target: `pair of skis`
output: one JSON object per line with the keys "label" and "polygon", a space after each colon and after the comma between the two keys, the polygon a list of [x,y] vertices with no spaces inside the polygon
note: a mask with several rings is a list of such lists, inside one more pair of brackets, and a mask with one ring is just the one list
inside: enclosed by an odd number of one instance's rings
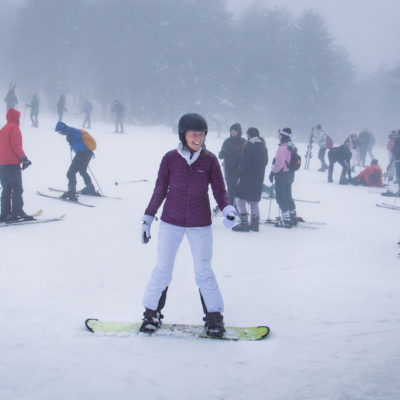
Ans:
{"label": "pair of skis", "polygon": [[65,214],[58,216],[60,217],[44,218],[37,218],[42,215],[43,211],[42,210],[38,210],[37,212],[31,215],[34,219],[30,220],[26,220],[22,219],[8,221],[0,222],[0,227],[6,227],[24,225],[31,225],[35,224],[52,222],[59,221],[63,220],[65,218]]}
{"label": "pair of skis", "polygon": [[[83,206],[92,208],[95,207],[94,205],[82,202],[79,200],[75,200],[65,199],[59,196],[51,195],[43,193],[44,192],[37,191],[37,194],[43,197],[45,197],[55,199],[66,202]],[[123,199],[120,197],[110,196],[106,196],[101,194],[95,195],[78,194],[79,195],[94,197],[107,198],[121,200],[119,199]],[[51,191],[55,192],[62,193],[65,191],[63,190],[50,187],[48,189]]]}
{"label": "pair of skis", "polygon": [[300,217],[297,217],[297,224],[295,225],[285,225],[281,217],[278,217],[274,219],[267,218],[269,219],[264,220],[263,223],[278,228],[284,228],[288,229],[295,228],[308,229],[315,230],[320,228],[318,227],[325,225],[325,223],[323,222],[311,221],[307,221]]}

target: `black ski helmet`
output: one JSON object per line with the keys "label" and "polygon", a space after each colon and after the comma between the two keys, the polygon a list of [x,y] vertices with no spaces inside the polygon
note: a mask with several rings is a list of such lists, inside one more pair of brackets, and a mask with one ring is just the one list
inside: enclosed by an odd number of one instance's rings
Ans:
{"label": "black ski helmet", "polygon": [[204,131],[206,136],[207,134],[208,128],[206,120],[200,115],[196,113],[187,113],[180,118],[178,128],[179,134],[179,138],[183,145],[187,146],[185,136],[186,132],[190,130],[199,131]]}

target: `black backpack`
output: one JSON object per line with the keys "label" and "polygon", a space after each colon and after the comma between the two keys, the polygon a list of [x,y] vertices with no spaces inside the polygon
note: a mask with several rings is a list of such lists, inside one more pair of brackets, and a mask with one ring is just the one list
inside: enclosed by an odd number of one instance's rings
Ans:
{"label": "black backpack", "polygon": [[301,163],[301,156],[298,154],[297,149],[297,148],[292,149],[291,147],[287,147],[289,148],[291,153],[291,157],[290,161],[287,165],[288,169],[291,171],[296,171],[300,169]]}

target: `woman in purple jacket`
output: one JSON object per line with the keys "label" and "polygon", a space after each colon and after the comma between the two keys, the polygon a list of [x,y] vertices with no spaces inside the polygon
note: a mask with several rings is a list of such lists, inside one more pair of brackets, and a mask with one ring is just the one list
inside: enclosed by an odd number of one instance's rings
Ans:
{"label": "woman in purple jacket", "polygon": [[193,257],[196,282],[199,288],[201,300],[205,314],[205,327],[207,335],[222,336],[225,330],[223,320],[223,300],[211,264],[213,242],[211,224],[211,213],[207,187],[211,184],[214,197],[224,217],[224,223],[229,229],[235,225],[236,209],[229,203],[220,166],[216,156],[204,148],[204,142],[208,128],[205,120],[201,115],[190,113],[182,116],[179,122],[179,135],[180,141],[178,148],[165,154],[161,162],[153,195],[143,217],[142,234],[142,243],[149,243],[151,225],[160,206],[165,199],[159,231],[158,251],[157,262],[147,286],[143,301],[145,309],[141,331],[151,333],[161,327],[161,311],[165,304],[168,287],[172,278],[175,256],[185,233],[188,239]]}

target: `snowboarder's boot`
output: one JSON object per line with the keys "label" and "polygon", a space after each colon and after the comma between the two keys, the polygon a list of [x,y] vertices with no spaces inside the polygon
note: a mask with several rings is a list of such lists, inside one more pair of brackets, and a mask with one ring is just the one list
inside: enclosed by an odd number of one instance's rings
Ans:
{"label": "snowboarder's boot", "polygon": [[239,214],[240,219],[240,223],[232,228],[233,231],[240,232],[249,232],[250,228],[248,220],[248,216],[246,212],[245,214]]}
{"label": "snowboarder's boot", "polygon": [[219,312],[210,312],[206,314],[206,315],[203,319],[205,322],[205,331],[207,335],[217,337],[222,337],[225,331],[223,319],[223,315]]}
{"label": "snowboarder's boot", "polygon": [[142,324],[140,328],[140,332],[152,333],[161,327],[162,323],[161,324],[161,319],[163,319],[163,314],[162,316],[161,311],[164,307],[166,302],[166,297],[168,288],[167,286],[161,295],[158,303],[157,310],[153,310],[146,308],[143,314],[143,320]]}
{"label": "snowboarder's boot", "polygon": [[143,320],[142,324],[140,328],[140,332],[151,333],[155,332],[155,331],[161,327],[161,320],[164,316],[159,312],[161,311],[154,310],[156,311],[152,310],[146,308],[144,313],[143,314]]}
{"label": "snowboarder's boot", "polygon": [[257,232],[259,232],[259,216],[251,216],[251,221],[249,229],[252,231]]}

